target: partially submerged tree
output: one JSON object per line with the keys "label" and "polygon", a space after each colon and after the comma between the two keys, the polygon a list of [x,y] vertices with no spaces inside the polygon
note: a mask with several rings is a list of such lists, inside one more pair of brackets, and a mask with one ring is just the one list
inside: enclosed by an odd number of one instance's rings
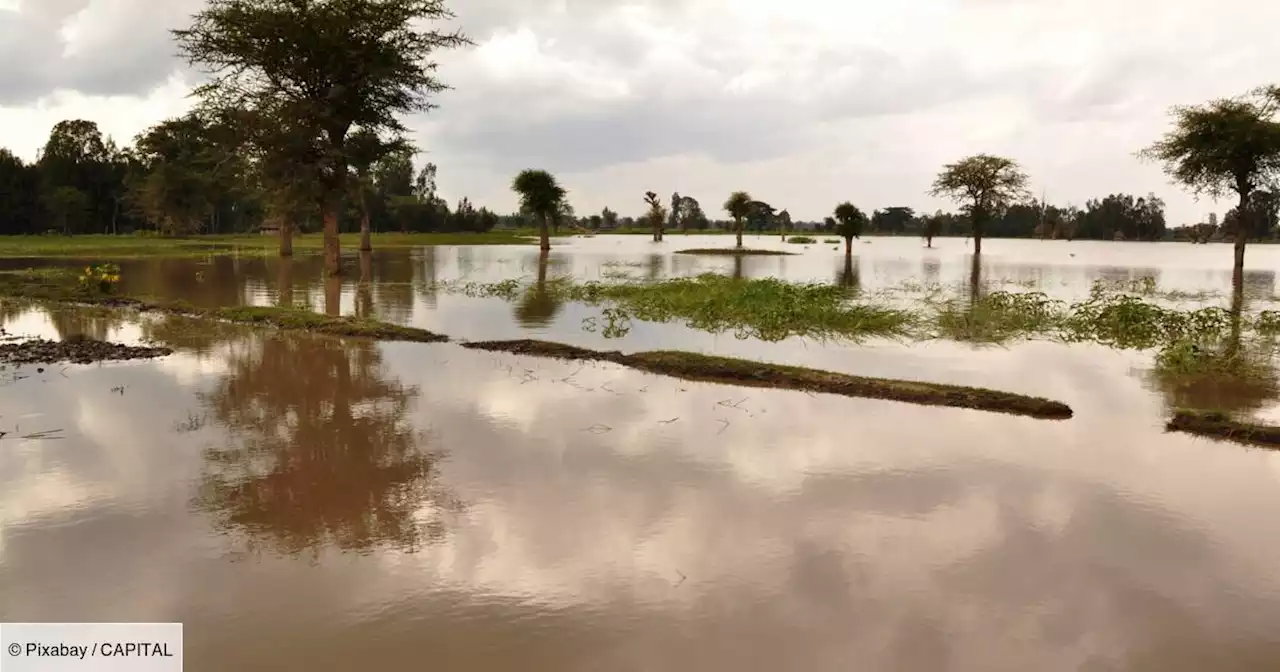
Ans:
{"label": "partially submerged tree", "polygon": [[945,166],[934,182],[930,195],[950,198],[963,204],[971,218],[975,254],[980,254],[984,226],[987,220],[1002,207],[1027,197],[1028,177],[1014,160],[985,154],[979,154]]}
{"label": "partially submerged tree", "polygon": [[[422,22],[453,18],[441,0],[209,0],[187,29],[174,31],[181,52],[190,64],[204,67],[211,79],[195,91],[205,109],[252,111],[255,123],[273,125],[289,121],[305,130],[320,151],[316,156],[289,157],[294,162],[314,165],[318,200],[323,214],[326,272],[339,273],[338,215],[345,192],[350,162],[348,139],[353,128],[396,134],[406,131],[398,116],[431,109],[430,96],[448,88],[435,77],[436,64],[429,59],[435,51],[470,44],[461,33],[421,29]],[[278,156],[289,152],[290,146],[259,145],[262,154]],[[263,139],[276,137],[275,133],[265,133]]]}
{"label": "partially submerged tree", "polygon": [[750,215],[753,200],[747,192],[739,191],[732,193],[723,206],[724,210],[730,215],[734,222],[734,228],[736,235],[736,248],[740,249],[743,247],[742,242],[744,220]]}
{"label": "partially submerged tree", "polygon": [[522,210],[538,218],[540,230],[540,250],[545,251],[550,250],[549,233],[548,229],[550,222],[556,215],[567,193],[552,174],[544,170],[526,169],[517,175],[512,182],[512,189],[519,194]]}
{"label": "partially submerged tree", "polygon": [[666,218],[666,213],[658,196],[655,192],[649,191],[645,194],[645,203],[650,207],[646,216],[652,229],[654,242],[661,242],[663,238],[663,229]]}
{"label": "partially submerged tree", "polygon": [[[1161,139],[1139,153],[1140,157],[1160,163],[1171,179],[1196,194],[1216,198],[1234,192],[1238,199],[1237,212],[1250,212],[1250,199],[1256,190],[1273,185],[1280,174],[1280,123],[1275,119],[1280,108],[1280,87],[1269,87],[1240,98],[1215,100],[1203,105],[1174,107],[1172,113],[1174,127]],[[1246,217],[1237,217],[1234,228],[1234,270],[1242,272],[1249,229]]]}
{"label": "partially submerged tree", "polygon": [[837,223],[836,231],[846,242],[846,256],[851,256],[851,250],[852,240],[860,236],[868,220],[865,214],[858,208],[851,203],[846,201],[838,205],[834,211],[834,217]]}
{"label": "partially submerged tree", "polygon": [[932,240],[940,234],[941,230],[942,218],[940,217],[926,215],[923,219],[923,235],[926,240],[927,247],[932,248]]}
{"label": "partially submerged tree", "polygon": [[374,188],[374,169],[384,158],[413,153],[408,141],[398,137],[387,139],[382,138],[374,131],[367,129],[358,129],[348,138],[348,152],[350,159],[350,166],[354,174],[353,190],[360,213],[360,251],[371,251],[371,224],[370,195]]}

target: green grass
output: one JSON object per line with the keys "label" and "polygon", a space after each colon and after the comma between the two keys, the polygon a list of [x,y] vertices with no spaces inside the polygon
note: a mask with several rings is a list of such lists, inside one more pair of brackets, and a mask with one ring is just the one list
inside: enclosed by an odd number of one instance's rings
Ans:
{"label": "green grass", "polygon": [[980,388],[915,381],[865,377],[820,370],[678,351],[657,351],[626,354],[614,351],[596,351],[564,344],[532,340],[463,343],[466,348],[579,361],[608,361],[644,371],[694,381],[757,387],[797,390],[853,397],[890,400],[926,405],[964,408],[1050,419],[1068,419],[1074,413],[1066,404],[1041,398]]}
{"label": "green grass", "polygon": [[[823,340],[905,336],[913,330],[913,317],[905,310],[852,302],[845,289],[827,284],[796,284],[772,278],[736,279],[714,274],[706,274],[693,278],[678,278],[652,282],[576,283],[566,278],[546,282],[543,291],[555,300],[578,302],[596,306],[608,306],[606,333],[620,335],[627,332],[626,325],[631,319],[661,323],[678,321],[691,328],[717,333],[731,332],[740,339],[752,338],[775,342],[794,336]],[[531,290],[528,285],[512,280],[495,283],[443,284],[444,289],[470,295],[516,300]]]}
{"label": "green grass", "polygon": [[790,236],[786,242],[794,244],[814,244],[818,242],[815,238],[804,236]]}
{"label": "green grass", "polygon": [[[166,237],[147,235],[80,235],[73,236],[0,236],[0,257],[56,257],[110,259],[155,256],[205,256],[213,254],[275,255],[279,252],[279,238],[268,235],[214,235],[183,237]],[[481,233],[379,233],[371,235],[374,249],[415,247],[429,245],[525,245],[535,241],[536,233],[522,230]],[[323,248],[323,236],[319,233],[309,233],[295,237],[292,248],[297,255],[318,252]],[[348,250],[358,249],[359,233],[344,233],[339,237],[342,248]]]}

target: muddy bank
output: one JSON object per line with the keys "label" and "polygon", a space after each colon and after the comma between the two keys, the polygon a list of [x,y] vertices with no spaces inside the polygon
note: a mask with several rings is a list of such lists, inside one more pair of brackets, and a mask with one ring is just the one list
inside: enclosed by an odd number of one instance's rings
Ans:
{"label": "muddy bank", "polygon": [[607,361],[644,371],[694,381],[806,391],[852,397],[891,400],[926,405],[966,408],[1049,419],[1065,419],[1073,417],[1072,409],[1063,403],[1041,398],[980,388],[913,381],[863,377],[805,368],[674,351],[660,351],[626,354],[616,351],[598,351],[557,343],[533,340],[463,342],[465,348],[578,361]]}
{"label": "muddy bank", "polygon": [[1225,413],[1214,411],[1201,411],[1185,409],[1177,409],[1166,426],[1166,431],[1175,431],[1244,444],[1280,449],[1280,427],[1252,423],[1233,419]]}
{"label": "muddy bank", "polygon": [[45,364],[66,363],[85,364],[106,361],[119,361],[156,358],[172,354],[173,350],[163,347],[149,347],[131,346],[84,338],[75,338],[64,341],[50,341],[39,339],[0,343],[0,362],[8,364]]}
{"label": "muddy bank", "polygon": [[675,254],[718,256],[795,256],[795,253],[782,251],[754,249],[716,248],[696,248],[676,251]]}

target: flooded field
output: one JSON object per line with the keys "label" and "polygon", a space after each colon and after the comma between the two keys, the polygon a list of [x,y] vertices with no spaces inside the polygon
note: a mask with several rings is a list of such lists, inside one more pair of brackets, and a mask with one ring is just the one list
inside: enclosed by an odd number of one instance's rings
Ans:
{"label": "flooded field", "polygon": [[[77,335],[173,348],[161,359],[82,366],[21,366],[0,372],[0,621],[184,621],[188,670],[458,669],[463,670],[1275,670],[1280,664],[1280,536],[1270,514],[1280,508],[1280,454],[1163,432],[1167,411],[1197,391],[1163,385],[1151,373],[1151,353],[1036,340],[995,348],[945,340],[820,343],[793,337],[773,343],[638,321],[621,337],[588,327],[601,309],[574,303],[469,297],[440,288],[452,281],[657,279],[709,272],[840,284],[869,293],[927,283],[962,289],[973,268],[964,240],[875,239],[856,244],[851,266],[835,244],[797,245],[747,236],[747,245],[797,254],[741,259],[677,255],[675,249],[731,246],[732,238],[671,235],[659,246],[642,236],[562,240],[542,264],[535,246],[445,247],[350,256],[342,280],[325,281],[317,257],[121,261],[122,293],[188,301],[201,306],[302,304],[331,313],[370,315],[467,339],[540,338],[595,348],[693,350],[862,374],[974,385],[1060,399],[1076,411],[1071,420],[1049,421],[964,410],[680,381],[604,363],[574,363],[468,350],[453,344],[371,343],[149,315],[0,305],[0,324],[9,334],[61,338]],[[985,286],[1038,290],[1067,301],[1087,296],[1094,282],[1153,278],[1160,291],[1196,295],[1197,304],[1225,305],[1232,289],[1228,246],[989,240],[980,275]],[[1243,296],[1254,308],[1274,302],[1280,246],[1250,247]],[[1231,403],[1273,421],[1280,415],[1268,393],[1236,394]]]}

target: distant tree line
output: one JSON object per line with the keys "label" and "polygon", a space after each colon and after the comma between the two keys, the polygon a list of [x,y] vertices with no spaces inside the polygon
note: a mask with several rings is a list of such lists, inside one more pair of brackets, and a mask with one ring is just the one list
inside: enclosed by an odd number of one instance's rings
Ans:
{"label": "distant tree line", "polygon": [[[277,228],[280,218],[290,215],[300,231],[316,231],[322,224],[317,203],[291,202],[270,184],[269,176],[240,149],[235,132],[195,114],[162,122],[139,135],[131,146],[121,146],[103,135],[92,120],[68,120],[56,124],[36,161],[27,163],[7,149],[0,148],[0,234],[63,234],[154,232],[166,235],[248,233]],[[412,148],[400,147],[355,172],[338,220],[340,231],[359,231],[365,211],[373,231],[424,232],[488,231],[498,226],[524,224],[520,216],[500,216],[463,198],[451,206],[436,193],[436,166],[429,163],[415,173]]]}

